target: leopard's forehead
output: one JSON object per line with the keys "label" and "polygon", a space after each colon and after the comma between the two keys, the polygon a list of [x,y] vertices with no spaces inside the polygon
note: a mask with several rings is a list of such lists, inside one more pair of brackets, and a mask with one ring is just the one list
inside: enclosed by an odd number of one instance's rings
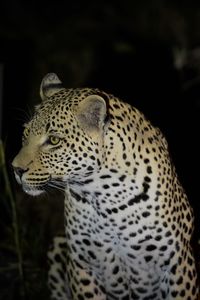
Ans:
{"label": "leopard's forehead", "polygon": [[25,124],[25,127],[29,127],[35,134],[40,134],[51,124],[56,124],[59,128],[60,123],[68,120],[72,120],[73,111],[80,101],[81,102],[84,98],[90,95],[95,94],[99,94],[103,93],[99,90],[94,88],[64,89],[56,93],[40,104],[35,107],[35,112],[32,118],[29,123]]}

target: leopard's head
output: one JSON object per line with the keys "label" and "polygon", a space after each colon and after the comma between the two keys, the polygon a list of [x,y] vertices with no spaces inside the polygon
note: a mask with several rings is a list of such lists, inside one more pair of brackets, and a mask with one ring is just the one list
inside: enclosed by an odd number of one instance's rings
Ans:
{"label": "leopard's head", "polygon": [[62,188],[70,182],[80,182],[84,180],[89,176],[100,169],[102,161],[102,150],[106,124],[107,109],[106,102],[96,89],[64,89],[60,80],[53,72],[46,75],[42,81],[40,89],[40,94],[43,101],[40,105],[36,107],[33,117],[25,126],[23,137],[22,148],[12,162],[16,179],[22,186],[23,190],[29,194],[35,196],[54,186]]}

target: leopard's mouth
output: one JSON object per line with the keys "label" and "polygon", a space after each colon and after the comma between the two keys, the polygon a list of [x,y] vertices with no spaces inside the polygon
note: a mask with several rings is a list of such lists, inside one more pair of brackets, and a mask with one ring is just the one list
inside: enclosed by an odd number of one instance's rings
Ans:
{"label": "leopard's mouth", "polygon": [[66,187],[66,182],[64,181],[60,178],[53,179],[52,176],[48,176],[50,177],[45,180],[44,180],[41,182],[31,184],[26,182],[22,180],[21,184],[24,192],[30,195],[35,196],[41,195],[42,193],[47,192],[52,189],[56,189],[60,191],[64,192]]}

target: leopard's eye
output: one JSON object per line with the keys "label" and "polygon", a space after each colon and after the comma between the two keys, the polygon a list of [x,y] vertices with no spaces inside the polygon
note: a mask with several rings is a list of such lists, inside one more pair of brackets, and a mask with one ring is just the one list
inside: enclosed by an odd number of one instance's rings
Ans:
{"label": "leopard's eye", "polygon": [[53,145],[57,145],[60,141],[60,138],[56,136],[50,136],[48,142]]}
{"label": "leopard's eye", "polygon": [[27,127],[25,127],[23,134],[24,138],[27,139],[30,133],[30,129]]}

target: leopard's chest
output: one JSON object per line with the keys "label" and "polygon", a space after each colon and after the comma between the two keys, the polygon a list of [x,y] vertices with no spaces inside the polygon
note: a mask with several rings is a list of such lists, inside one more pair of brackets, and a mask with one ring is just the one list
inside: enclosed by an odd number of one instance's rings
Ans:
{"label": "leopard's chest", "polygon": [[[168,229],[161,226],[156,220],[154,214],[148,218],[142,217],[140,213],[144,211],[144,205],[136,205],[136,209],[124,208],[125,204],[123,203],[118,206],[104,206],[102,203],[102,208],[98,207],[98,209],[85,200],[79,198],[79,203],[74,204],[68,197],[65,202],[65,227],[68,243],[71,248],[71,255],[79,259],[83,259],[83,262],[99,267],[105,265],[116,256],[119,258],[121,264],[129,265],[133,263],[144,269],[149,267],[157,262],[158,257],[162,259],[164,256],[161,246],[169,241],[170,235]],[[169,245],[165,252],[167,258],[175,241],[171,237]],[[165,236],[167,232],[168,238],[165,242]],[[119,207],[122,207],[121,211]]]}
{"label": "leopard's chest", "polygon": [[145,227],[141,231],[141,225],[134,224],[127,219],[115,216],[115,218],[108,214],[107,217],[103,216],[90,207],[87,209],[80,206],[75,207],[73,206],[65,212],[67,221],[66,228],[67,243],[69,248],[70,258],[78,262],[84,268],[88,269],[96,274],[102,279],[108,291],[113,294],[117,294],[117,290],[127,290],[130,285],[136,288],[142,283],[149,282],[149,289],[154,288],[151,282],[155,282],[154,289],[159,285],[159,280],[160,274],[163,270],[162,266],[168,254],[160,256],[158,246],[154,247],[155,237],[155,228],[149,228]]}

